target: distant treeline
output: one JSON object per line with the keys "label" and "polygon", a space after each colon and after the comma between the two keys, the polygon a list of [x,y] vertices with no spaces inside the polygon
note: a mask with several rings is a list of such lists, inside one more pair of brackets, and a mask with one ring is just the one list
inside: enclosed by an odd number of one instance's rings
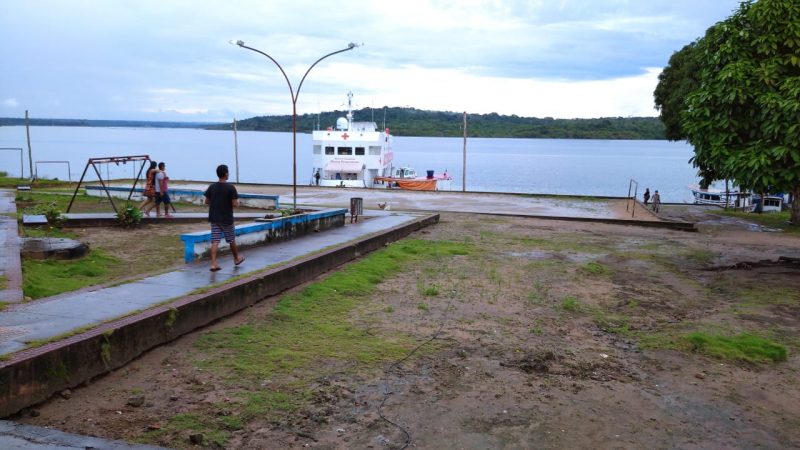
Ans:
{"label": "distant treeline", "polygon": [[[591,119],[569,119],[533,118],[492,114],[468,114],[467,124],[468,136],[473,137],[520,138],[622,139],[641,139],[658,140],[665,139],[664,126],[657,117],[615,117]],[[383,109],[366,108],[354,111],[355,121],[375,121],[380,129],[384,122],[394,135],[405,136],[459,137],[463,135],[463,113],[419,110],[414,108],[387,107]],[[278,116],[262,116],[238,121],[237,130],[291,132],[291,115]],[[314,114],[306,114],[298,116],[297,130],[301,132],[308,132],[319,127],[323,129],[335,125],[336,119],[345,115],[344,110]],[[213,129],[231,129],[229,125],[207,127]]]}
{"label": "distant treeline", "polygon": [[[656,117],[616,117],[589,119],[570,119],[532,118],[492,114],[468,114],[467,130],[470,137],[523,138],[620,139],[665,139],[664,124]],[[356,121],[375,121],[381,129],[384,122],[394,135],[401,136],[459,137],[463,135],[463,113],[419,110],[414,108],[387,107],[382,109],[365,108],[354,112]],[[36,118],[30,120],[31,126],[119,127],[184,128],[196,128],[230,130],[233,124],[189,122],[166,122],[115,120],[66,119],[46,119]],[[276,116],[261,116],[239,121],[237,129],[241,130],[286,132],[291,131],[291,115]],[[336,119],[345,115],[345,110],[319,113],[298,115],[298,132],[309,132],[317,128],[317,123],[321,129],[335,125]],[[24,118],[0,118],[0,126],[15,126],[24,125]]]}
{"label": "distant treeline", "polygon": [[[202,123],[196,122],[171,122],[149,121],[113,120],[68,119],[31,118],[29,122],[31,126],[59,126],[82,127],[138,127],[161,128],[206,128],[212,125],[218,125],[217,121],[213,123],[207,122]],[[25,125],[25,118],[0,118],[0,126],[16,126]]]}

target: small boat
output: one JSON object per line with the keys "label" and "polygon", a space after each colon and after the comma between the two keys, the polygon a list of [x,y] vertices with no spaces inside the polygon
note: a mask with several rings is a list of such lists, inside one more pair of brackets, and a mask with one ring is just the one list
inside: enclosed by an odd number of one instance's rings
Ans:
{"label": "small boat", "polygon": [[747,208],[751,206],[751,194],[748,192],[742,192],[735,190],[724,191],[715,189],[701,189],[698,185],[688,186],[693,195],[694,200],[694,204],[713,205],[723,207],[740,208]]}
{"label": "small boat", "polygon": [[433,170],[429,170],[426,177],[418,177],[414,168],[406,167],[401,167],[396,170],[393,176],[387,177],[376,177],[374,181],[386,183],[388,187],[395,187],[407,190],[429,191],[440,190],[449,190],[449,184],[452,179],[446,172],[440,175],[435,175]]}
{"label": "small boat", "polygon": [[375,122],[355,122],[352,109],[353,92],[349,92],[347,96],[348,100],[348,112],[346,117],[337,118],[335,130],[332,126],[325,130],[313,130],[313,167],[310,184],[333,187],[357,187],[361,188],[372,187],[376,176],[391,176],[391,164],[393,160],[392,137],[388,128],[379,131]]}
{"label": "small boat", "polygon": [[761,207],[761,212],[778,212],[782,211],[787,200],[786,196],[783,194],[765,194],[762,201],[762,195],[753,194],[751,201],[753,206],[753,210],[759,210],[759,205],[763,203]]}

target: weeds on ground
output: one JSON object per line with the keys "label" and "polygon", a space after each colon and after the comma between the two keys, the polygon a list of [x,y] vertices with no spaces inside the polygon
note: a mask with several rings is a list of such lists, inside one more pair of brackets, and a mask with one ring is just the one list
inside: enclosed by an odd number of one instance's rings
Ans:
{"label": "weeds on ground", "polygon": [[[300,292],[282,296],[267,320],[254,318],[244,325],[208,332],[199,337],[195,345],[205,358],[195,364],[219,377],[222,383],[242,393],[226,409],[235,411],[230,417],[221,420],[213,410],[189,412],[173,419],[163,430],[149,434],[156,437],[169,430],[202,430],[205,435],[224,443],[232,429],[243,425],[256,418],[263,420],[281,420],[281,412],[292,411],[309,403],[313,392],[309,387],[328,371],[373,370],[381,364],[403,356],[413,345],[413,340],[405,335],[379,336],[359,328],[350,322],[350,313],[375,291],[377,285],[390,276],[420,262],[439,264],[448,257],[469,254],[470,247],[461,243],[442,241],[404,240],[372,254],[316,283],[310,285]],[[265,391],[262,380],[286,379]],[[335,365],[325,364],[330,361],[337,361]]]}
{"label": "weeds on ground", "polygon": [[714,253],[706,249],[694,249],[689,251],[686,255],[687,258],[693,261],[702,266],[707,265],[712,261],[714,257]]}
{"label": "weeds on ground", "polygon": [[589,262],[579,269],[585,273],[594,275],[598,275],[607,273],[608,271],[607,267],[597,262]]}
{"label": "weeds on ground", "polygon": [[604,332],[626,336],[630,336],[631,334],[630,318],[623,315],[606,313],[601,311],[596,311],[593,315],[593,320],[596,326]]}
{"label": "weeds on ground", "polygon": [[561,304],[561,308],[566,311],[573,312],[579,311],[581,309],[581,305],[580,301],[576,298],[571,296],[568,296],[563,299]]}

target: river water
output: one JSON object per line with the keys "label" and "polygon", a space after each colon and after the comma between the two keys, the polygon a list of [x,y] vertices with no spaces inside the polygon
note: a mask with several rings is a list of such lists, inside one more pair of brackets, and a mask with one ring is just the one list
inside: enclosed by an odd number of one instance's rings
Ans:
{"label": "river water", "polygon": [[[663,141],[469,138],[467,142],[466,190],[477,191],[588,195],[627,196],[630,179],[638,180],[640,195],[646,186],[652,191],[659,190],[663,202],[691,202],[692,198],[687,186],[698,182],[695,169],[688,163],[693,148],[688,144]],[[215,166],[224,162],[231,167],[231,181],[237,181],[233,132],[189,129],[62,127],[31,127],[31,149],[38,177],[68,179],[67,164],[44,161],[68,161],[72,181],[80,178],[88,158],[131,155],[148,155],[156,161],[165,161],[171,179],[215,180]],[[252,132],[238,132],[239,182],[292,184],[292,133]],[[394,137],[395,164],[412,167],[422,174],[427,170],[446,171],[453,176],[452,189],[462,190],[463,138]],[[311,134],[297,134],[297,183],[308,184],[311,180]],[[0,147],[23,147],[25,177],[29,174],[25,127],[0,127]],[[20,154],[15,151],[0,151],[0,170],[17,177],[20,171]],[[102,166],[102,177],[131,178],[137,172],[131,164]],[[91,168],[86,180],[97,180]]]}

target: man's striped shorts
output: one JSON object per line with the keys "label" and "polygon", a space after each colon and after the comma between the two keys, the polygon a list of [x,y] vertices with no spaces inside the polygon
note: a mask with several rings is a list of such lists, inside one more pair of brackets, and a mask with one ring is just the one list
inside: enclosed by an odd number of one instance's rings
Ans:
{"label": "man's striped shorts", "polygon": [[211,239],[212,243],[216,242],[220,242],[224,235],[225,240],[228,244],[235,242],[235,228],[233,224],[226,225],[226,224],[211,223]]}

